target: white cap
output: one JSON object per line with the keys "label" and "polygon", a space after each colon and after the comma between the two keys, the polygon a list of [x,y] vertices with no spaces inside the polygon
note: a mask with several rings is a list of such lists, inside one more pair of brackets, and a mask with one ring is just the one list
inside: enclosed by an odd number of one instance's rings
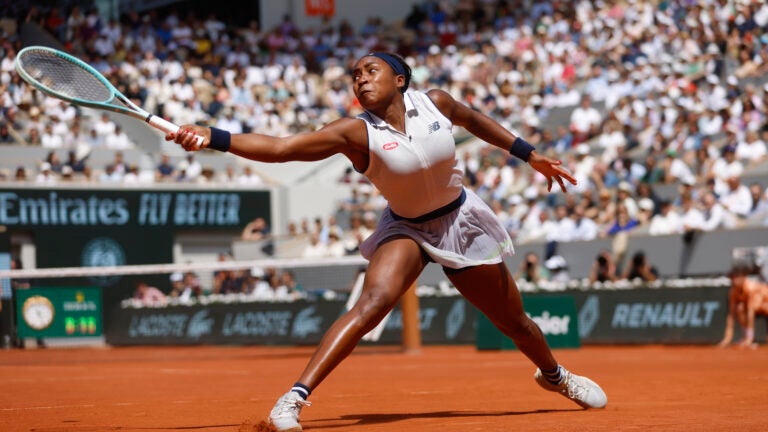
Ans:
{"label": "white cap", "polygon": [[251,276],[259,278],[263,278],[265,274],[263,268],[259,267],[252,267],[250,271]]}
{"label": "white cap", "polygon": [[621,191],[631,192],[632,190],[632,188],[629,182],[625,181],[621,181],[618,185],[618,190]]}
{"label": "white cap", "polygon": [[538,198],[539,194],[537,189],[536,186],[531,185],[525,189],[523,195],[525,199],[529,200],[533,200]]}
{"label": "white cap", "polygon": [[735,163],[734,164],[730,164],[726,170],[726,178],[740,178],[743,173],[743,168],[741,164]]}
{"label": "white cap", "polygon": [[40,169],[42,171],[47,171],[51,170],[51,164],[47,162],[43,162],[42,164],[41,162]]}
{"label": "white cap", "polygon": [[183,280],[183,274],[180,272],[175,272],[170,275],[170,281],[173,282],[178,282]]}
{"label": "white cap", "polygon": [[523,199],[521,195],[517,194],[514,194],[510,196],[508,200],[509,204],[516,205],[521,204],[523,201]]}
{"label": "white cap", "polygon": [[655,206],[654,205],[653,200],[650,200],[652,199],[646,197],[639,200],[638,205],[639,208],[643,210],[653,210]]}
{"label": "white cap", "polygon": [[567,263],[563,256],[558,255],[554,255],[548,259],[544,264],[547,269],[552,270],[558,269],[562,269],[567,267]]}
{"label": "white cap", "polygon": [[575,149],[576,153],[580,155],[588,155],[590,152],[590,146],[587,144],[583,143],[578,145],[577,145]]}

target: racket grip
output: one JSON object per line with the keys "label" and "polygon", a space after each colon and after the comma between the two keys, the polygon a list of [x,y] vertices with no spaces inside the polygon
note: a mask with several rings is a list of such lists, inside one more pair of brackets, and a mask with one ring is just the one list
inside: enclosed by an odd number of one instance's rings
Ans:
{"label": "racket grip", "polygon": [[[166,120],[161,117],[150,114],[146,120],[150,125],[166,133],[176,133],[180,128],[179,126],[173,123]],[[196,136],[197,143],[198,147],[202,145],[204,137],[200,136]]]}

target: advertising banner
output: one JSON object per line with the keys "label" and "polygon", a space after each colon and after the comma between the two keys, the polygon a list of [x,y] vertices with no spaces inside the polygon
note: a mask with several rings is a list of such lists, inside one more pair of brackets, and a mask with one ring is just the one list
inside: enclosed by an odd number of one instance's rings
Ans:
{"label": "advertising banner", "polygon": [[[524,299],[525,310],[541,328],[553,348],[577,347],[581,344],[715,344],[722,338],[727,310],[727,287],[694,287],[689,288],[612,290],[608,291],[571,291],[548,294],[525,294]],[[316,344],[330,324],[345,311],[344,301],[303,301],[292,303],[265,303],[219,304],[151,309],[115,308],[105,324],[106,341],[113,345],[200,344],[274,344],[281,345]],[[514,349],[514,344],[504,336],[481,314],[461,297],[421,297],[420,302],[420,322],[423,344],[475,344],[480,349]],[[391,315],[379,340],[378,344],[396,344],[402,341],[402,315],[397,307]],[[761,318],[755,326],[755,339],[760,343],[766,341],[766,321]]]}
{"label": "advertising banner", "polygon": [[722,338],[727,312],[727,287],[694,287],[661,289],[642,288],[629,290],[584,292],[576,291],[572,293],[578,307],[579,332],[583,343],[621,343],[625,344],[668,343],[715,344]]}
{"label": "advertising banner", "polygon": [[[261,303],[217,304],[160,308],[117,308],[111,313],[106,332],[106,342],[113,345],[261,344],[266,345],[297,345],[318,343],[326,330],[346,309],[343,301],[313,302],[299,301],[291,303]],[[475,310],[460,297],[446,298],[422,299],[420,314],[422,337],[423,343],[471,343],[474,338]],[[390,317],[378,343],[389,344],[401,341],[402,325],[402,314],[397,307]]]}
{"label": "advertising banner", "polygon": [[146,190],[40,189],[0,189],[0,223],[9,229],[22,228],[37,230],[42,229],[104,228],[115,229],[134,228],[185,229],[240,229],[257,216],[263,217],[271,224],[269,191],[207,190],[161,190],[153,188]]}
{"label": "advertising banner", "polygon": [[[526,314],[539,326],[551,348],[576,348],[581,346],[578,329],[578,323],[576,307],[574,300],[571,296],[531,296],[525,295],[522,300]],[[481,350],[502,349],[516,349],[515,344],[498,330],[484,314],[478,312],[478,321],[476,337],[476,347]]]}
{"label": "advertising banner", "polygon": [[305,12],[307,16],[317,16],[332,17],[335,13],[335,0],[305,0]]}

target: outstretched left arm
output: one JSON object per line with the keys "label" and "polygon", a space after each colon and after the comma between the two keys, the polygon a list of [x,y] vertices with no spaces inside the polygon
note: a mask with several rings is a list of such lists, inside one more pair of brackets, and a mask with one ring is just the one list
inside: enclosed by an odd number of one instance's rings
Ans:
{"label": "outstretched left arm", "polygon": [[[517,155],[513,146],[517,146],[522,138],[516,136],[493,119],[455,100],[451,95],[443,90],[429,90],[428,95],[438,108],[453,124],[464,127],[468,131],[484,141]],[[563,192],[567,192],[564,182],[566,180],[575,186],[576,181],[573,176],[561,167],[562,161],[549,158],[539,154],[534,149],[524,158],[531,167],[546,177],[548,184],[548,190],[551,191],[553,181],[557,181]]]}

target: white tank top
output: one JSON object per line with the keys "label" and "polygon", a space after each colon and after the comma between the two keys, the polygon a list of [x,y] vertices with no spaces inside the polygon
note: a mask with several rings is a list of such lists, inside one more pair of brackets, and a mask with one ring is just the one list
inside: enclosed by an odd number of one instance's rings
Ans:
{"label": "white tank top", "polygon": [[451,131],[452,123],[439,110],[424,92],[407,91],[404,96],[406,112],[405,117],[405,134],[401,133],[373,114],[367,111],[357,117],[365,121],[367,127],[369,144],[369,164],[366,171],[362,173],[376,186],[388,203],[393,212],[400,216],[414,218],[428,213],[446,205],[458,198],[463,187],[462,182],[463,173],[457,167],[455,151],[455,141]]}

